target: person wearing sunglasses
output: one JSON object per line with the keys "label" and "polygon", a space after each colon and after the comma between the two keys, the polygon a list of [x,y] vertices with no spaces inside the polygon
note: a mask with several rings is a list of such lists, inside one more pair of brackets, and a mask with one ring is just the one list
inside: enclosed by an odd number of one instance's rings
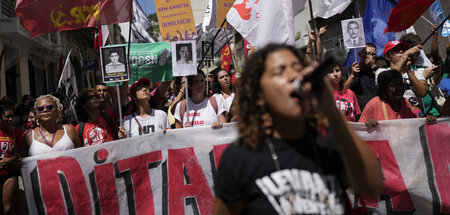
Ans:
{"label": "person wearing sunglasses", "polygon": [[16,149],[21,138],[21,131],[17,128],[12,128],[13,115],[13,107],[3,103],[0,107],[0,138],[1,142],[0,147],[0,182],[2,202],[2,208],[3,214],[25,214],[25,207],[24,202],[18,201],[19,190],[18,185],[18,177],[20,174],[21,162]]}
{"label": "person wearing sunglasses", "polygon": [[76,131],[72,125],[68,124],[63,124],[63,107],[59,99],[49,94],[37,97],[34,107],[36,115],[37,126],[26,133],[23,140],[23,144],[21,144],[21,153],[23,157],[45,154],[57,151],[62,151],[74,148],[81,147],[81,142]]}

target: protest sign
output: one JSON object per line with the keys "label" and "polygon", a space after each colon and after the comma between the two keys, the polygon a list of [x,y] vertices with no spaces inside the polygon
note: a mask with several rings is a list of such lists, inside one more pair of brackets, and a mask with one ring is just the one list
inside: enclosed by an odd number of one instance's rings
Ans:
{"label": "protest sign", "polygon": [[120,45],[122,46],[101,47],[100,52],[101,57],[100,57],[102,64],[102,72],[103,82],[105,83],[118,82],[125,81],[129,79],[128,70],[128,63],[126,57],[126,53],[125,49],[126,49],[124,45]]}
{"label": "protest sign", "polygon": [[117,23],[126,22],[131,19],[131,13],[132,1],[128,0],[103,0],[105,1],[91,0],[76,1],[68,0],[53,1],[43,0],[18,0],[16,6],[16,13],[22,24],[28,31],[31,37],[34,37],[52,32],[77,29]]}
{"label": "protest sign", "polygon": [[[226,16],[231,7],[232,7],[235,0],[217,0],[217,21],[216,26],[220,27],[222,23],[226,18]],[[223,26],[223,28],[231,28],[231,26],[227,21]]]}
{"label": "protest sign", "polygon": [[343,35],[344,46],[348,49],[356,48],[365,46],[365,40],[363,24],[362,18],[357,18],[353,19],[341,20],[341,24]]}
{"label": "protest sign", "polygon": [[191,2],[188,0],[179,0],[175,1],[159,0],[155,0],[155,5],[158,21],[160,28],[161,34],[163,41],[174,41],[189,40],[194,38],[197,34],[191,6]]}
{"label": "protest sign", "polygon": [[[221,156],[228,144],[236,140],[238,136],[235,124],[225,124],[222,129],[213,129],[205,127],[168,130],[166,134],[154,133],[97,145],[23,159],[24,164],[22,172],[28,207],[30,214],[137,214],[212,214],[214,180]],[[415,119],[380,121],[378,127],[368,130],[364,124],[350,123],[358,135],[367,142],[379,160],[385,181],[382,195],[375,199],[360,197],[351,201],[354,207],[365,205],[379,214],[393,213],[424,214],[450,214],[450,172],[448,168],[450,153],[450,118],[446,118],[433,125],[425,125],[425,119]]]}
{"label": "protest sign", "polygon": [[175,77],[184,76],[197,75],[196,56],[196,43],[193,39],[189,41],[185,41],[173,42],[171,43],[172,47],[172,62],[173,76]]}
{"label": "protest sign", "polygon": [[[130,44],[130,55],[129,59],[130,73],[130,77],[129,82],[133,83],[140,78],[145,77],[154,82],[166,81],[173,80],[172,71],[172,64],[171,47],[170,43],[166,42],[161,42],[159,43],[142,43]],[[114,45],[110,45],[113,47]]]}

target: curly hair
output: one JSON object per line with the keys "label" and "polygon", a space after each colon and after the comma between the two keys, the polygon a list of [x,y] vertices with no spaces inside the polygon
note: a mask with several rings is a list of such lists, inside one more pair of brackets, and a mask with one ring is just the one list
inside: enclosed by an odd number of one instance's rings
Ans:
{"label": "curly hair", "polygon": [[264,118],[266,113],[265,108],[257,104],[257,102],[261,95],[260,79],[265,71],[265,62],[270,54],[282,50],[287,50],[294,54],[304,66],[305,64],[303,58],[295,48],[290,46],[278,44],[271,44],[257,51],[247,59],[240,81],[237,84],[237,90],[232,112],[236,113],[238,121],[238,129],[240,136],[240,142],[249,146],[255,149],[261,146],[263,140],[267,135],[266,129],[264,125]]}
{"label": "curly hair", "polygon": [[45,94],[47,95],[42,95],[37,98],[36,99],[34,104],[34,108],[36,111],[36,107],[37,105],[41,100],[46,98],[51,100],[54,105],[56,106],[57,114],[57,119],[56,123],[60,123],[63,122],[63,106],[60,101],[60,99],[50,94]]}
{"label": "curly hair", "polygon": [[[222,70],[223,71],[227,72],[229,75],[231,74],[229,73],[225,70],[223,69],[219,69],[215,74],[214,72],[212,87],[213,94],[219,94],[223,93],[220,91],[222,91],[221,86],[218,80],[219,78],[219,74]],[[232,89],[231,77],[231,75],[230,78],[230,91],[232,91],[233,87]]]}
{"label": "curly hair", "polygon": [[85,88],[78,93],[78,96],[76,102],[75,108],[79,122],[85,122],[88,120],[88,116],[87,112],[84,107],[83,107],[86,101],[88,101],[89,95],[91,93],[96,94],[96,90],[93,88]]}

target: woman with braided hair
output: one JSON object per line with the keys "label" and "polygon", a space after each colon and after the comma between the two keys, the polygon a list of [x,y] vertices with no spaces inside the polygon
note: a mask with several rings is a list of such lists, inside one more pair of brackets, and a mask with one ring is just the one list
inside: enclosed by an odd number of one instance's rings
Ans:
{"label": "woman with braided hair", "polygon": [[[336,107],[329,85],[322,80],[313,85],[308,82],[302,84],[300,96],[295,93],[296,84],[312,73],[317,64],[307,65],[296,49],[290,46],[271,44],[254,53],[248,60],[238,86],[239,90],[236,96],[234,110],[238,118],[239,139],[225,150],[221,158],[215,183],[215,200],[213,213],[220,214],[342,214],[345,210],[345,189],[349,184],[356,193],[368,196],[377,196],[382,189],[382,181],[381,172],[376,159],[369,147],[356,136]],[[329,120],[330,128],[326,126],[325,120],[320,124],[313,123],[314,111],[319,111]]]}

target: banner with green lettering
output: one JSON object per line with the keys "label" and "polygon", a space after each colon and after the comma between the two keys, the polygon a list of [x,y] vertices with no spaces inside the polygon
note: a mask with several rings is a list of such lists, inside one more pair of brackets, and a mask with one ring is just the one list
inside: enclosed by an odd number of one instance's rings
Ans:
{"label": "banner with green lettering", "polygon": [[[133,83],[140,78],[144,77],[148,78],[152,82],[157,82],[164,81],[173,80],[172,71],[172,63],[171,48],[171,44],[167,42],[161,42],[159,43],[141,43],[131,44],[130,48],[129,65],[130,71],[130,75],[129,84]],[[122,44],[116,44],[110,46],[124,45]],[[128,53],[128,48],[126,48],[126,49]]]}

